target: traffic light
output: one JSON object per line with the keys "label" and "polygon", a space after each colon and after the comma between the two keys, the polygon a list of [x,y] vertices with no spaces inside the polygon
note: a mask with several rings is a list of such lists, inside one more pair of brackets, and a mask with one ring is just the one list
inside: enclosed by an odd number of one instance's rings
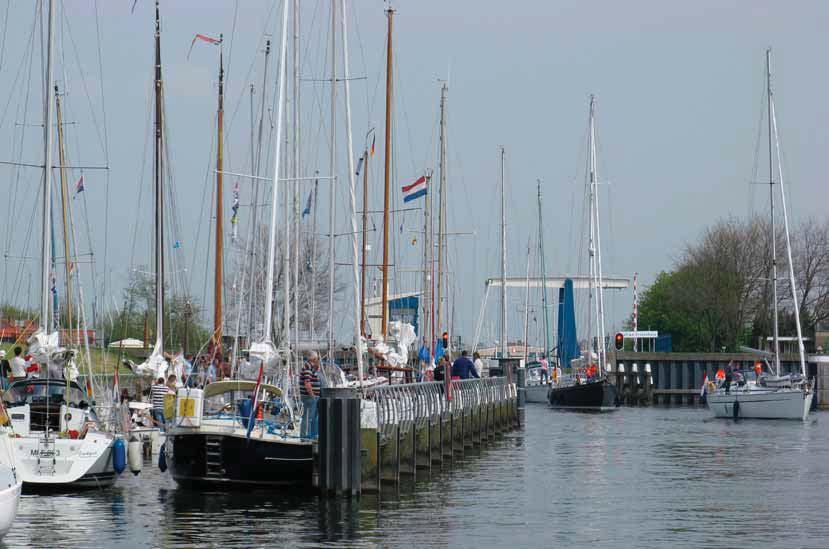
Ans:
{"label": "traffic light", "polygon": [[617,332],[614,339],[615,345],[615,349],[618,351],[622,351],[624,347],[624,337],[623,333],[619,332]]}

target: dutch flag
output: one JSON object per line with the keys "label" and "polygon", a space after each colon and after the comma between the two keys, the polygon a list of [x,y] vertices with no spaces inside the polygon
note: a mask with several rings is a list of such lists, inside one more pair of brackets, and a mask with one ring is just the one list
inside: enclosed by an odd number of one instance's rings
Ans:
{"label": "dutch flag", "polygon": [[427,179],[425,175],[419,178],[414,182],[409,185],[403,186],[402,190],[404,194],[404,203],[406,203],[421,197],[427,194]]}

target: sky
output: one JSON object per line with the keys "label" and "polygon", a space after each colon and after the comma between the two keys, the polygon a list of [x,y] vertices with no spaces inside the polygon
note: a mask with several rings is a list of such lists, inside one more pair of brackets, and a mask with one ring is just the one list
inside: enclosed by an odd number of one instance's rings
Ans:
{"label": "sky", "polygon": [[[586,230],[582,222],[588,99],[596,95],[604,274],[629,277],[638,271],[640,287],[646,287],[660,271],[670,269],[687,245],[716,219],[765,211],[766,190],[751,182],[766,179],[762,132],[765,48],[773,47],[773,80],[792,220],[825,216],[827,199],[825,159],[829,77],[825,70],[827,3],[818,1],[578,2],[466,0],[395,1],[395,115],[392,205],[402,207],[400,187],[436,166],[440,81],[448,81],[448,231],[456,232],[449,249],[455,332],[472,339],[486,279],[500,273],[498,148],[506,147],[508,275],[525,276],[528,241],[533,249],[538,231],[536,180],[542,179],[545,262],[548,276],[586,271],[579,240]],[[109,166],[109,170],[70,170],[72,185],[83,173],[86,191],[72,203],[79,221],[79,249],[95,251],[97,289],[107,291],[100,299],[114,308],[131,269],[150,263],[151,119],[153,4],[147,0],[65,1],[59,3],[56,81],[67,90],[65,120],[72,166]],[[281,1],[162,1],[162,48],[169,150],[176,203],[173,233],[180,243],[177,275],[198,299],[210,303],[208,243],[214,162],[217,48],[199,43],[187,58],[192,36],[224,34],[226,63],[225,164],[229,171],[250,173],[250,83],[261,100],[264,40],[273,40],[266,104],[273,109]],[[3,161],[42,163],[42,76],[39,29],[32,35],[36,3],[6,3],[0,64],[0,138],[6,152]],[[381,208],[384,107],[386,4],[378,0],[348,2],[354,156],[360,155],[368,128],[377,127],[377,154],[370,165],[371,209]],[[301,1],[301,171],[329,174],[330,79],[330,2]],[[36,262],[20,259],[37,253],[37,169],[0,167],[0,193],[10,198],[5,205],[3,300],[37,304]],[[396,215],[393,292],[416,289],[422,251],[420,211]],[[346,286],[335,308],[335,328],[344,337],[352,328],[350,266],[339,266],[337,275]],[[338,83],[337,174],[347,183],[343,84]],[[618,329],[631,310],[631,292],[608,296],[608,332]],[[510,296],[510,340],[523,337],[523,291]],[[350,231],[347,186],[340,185],[336,197],[336,233]],[[497,302],[491,298],[484,317],[484,340],[497,338]],[[337,263],[351,262],[348,239],[338,238]],[[327,194],[321,192],[319,232],[327,232]],[[240,181],[242,203],[249,199],[250,180]],[[226,181],[227,219],[233,181]],[[373,254],[380,249],[377,231],[371,235]],[[537,274],[538,254],[532,253],[533,274]],[[248,221],[242,208],[241,234]],[[302,203],[310,187],[303,182]]]}

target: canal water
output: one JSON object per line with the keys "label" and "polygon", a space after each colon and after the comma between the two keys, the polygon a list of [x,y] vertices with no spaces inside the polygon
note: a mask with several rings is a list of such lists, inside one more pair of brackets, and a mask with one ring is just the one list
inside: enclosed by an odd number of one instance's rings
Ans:
{"label": "canal water", "polygon": [[23,497],[15,527],[0,544],[9,547],[320,547],[398,547],[421,546],[501,547],[829,547],[829,521],[825,520],[829,497],[829,413],[813,414],[807,423],[710,420],[706,409],[673,408],[624,409],[605,415],[558,412],[539,404],[527,407],[526,429],[505,436],[493,445],[457,460],[452,471],[433,471],[431,479],[419,479],[378,495],[365,495],[356,501],[325,499],[300,494],[240,493],[201,493],[182,489],[148,462],[138,478],[126,473],[112,489],[75,495]]}

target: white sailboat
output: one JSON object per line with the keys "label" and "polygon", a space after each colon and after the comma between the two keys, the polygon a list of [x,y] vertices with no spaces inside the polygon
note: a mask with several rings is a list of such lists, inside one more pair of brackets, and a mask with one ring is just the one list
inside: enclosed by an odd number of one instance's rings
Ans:
{"label": "white sailboat", "polygon": [[[10,529],[16,516],[19,499],[22,487],[22,480],[16,470],[11,438],[3,436],[0,440],[0,540]],[[0,415],[5,415],[4,409],[0,405]]]}
{"label": "white sailboat", "polygon": [[[0,429],[0,435],[13,437],[11,449],[19,478],[31,488],[103,487],[113,483],[125,465],[125,449],[123,441],[102,430],[90,398],[73,379],[78,373],[74,363],[75,351],[59,347],[59,332],[50,329],[50,276],[51,254],[50,211],[53,129],[52,106],[55,99],[53,71],[55,18],[53,2],[49,1],[48,20],[46,80],[46,102],[44,106],[44,170],[42,204],[40,327],[29,339],[29,351],[36,363],[47,366],[45,379],[33,378],[14,382],[2,396],[10,421]],[[62,379],[50,376],[48,372],[62,372]]]}
{"label": "white sailboat", "polygon": [[[766,51],[767,100],[768,106],[770,213],[772,266],[773,314],[773,352],[771,356],[774,366],[772,372],[751,380],[743,380],[739,383],[724,383],[718,387],[706,386],[708,407],[716,417],[770,419],[788,419],[805,420],[810,412],[813,396],[812,383],[806,378],[805,354],[792,258],[784,184],[771,79],[771,49]],[[779,185],[788,264],[788,274],[791,288],[801,371],[799,375],[781,375],[778,323],[776,228],[775,213],[775,184]],[[777,182],[774,177],[775,156],[777,163]]]}

